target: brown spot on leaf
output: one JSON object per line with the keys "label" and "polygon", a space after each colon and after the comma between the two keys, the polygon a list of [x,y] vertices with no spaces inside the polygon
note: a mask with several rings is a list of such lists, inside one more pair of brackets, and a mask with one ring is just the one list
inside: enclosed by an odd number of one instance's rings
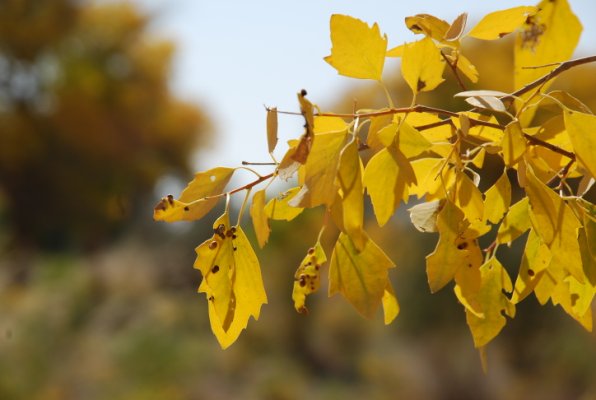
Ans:
{"label": "brown spot on leaf", "polygon": [[424,80],[418,79],[417,85],[417,89],[418,93],[420,91],[426,87],[426,83],[423,81]]}
{"label": "brown spot on leaf", "polygon": [[212,273],[217,273],[220,269],[218,265],[214,265],[211,270]]}
{"label": "brown spot on leaf", "polygon": [[308,254],[310,255],[314,254],[315,250],[315,249],[311,247],[311,248],[308,249]]}
{"label": "brown spot on leaf", "polygon": [[218,244],[217,241],[214,240],[210,242],[208,247],[212,250],[216,248]]}
{"label": "brown spot on leaf", "polygon": [[464,241],[464,242],[461,243],[457,245],[457,249],[462,250],[466,249],[468,247],[468,243]]}
{"label": "brown spot on leaf", "polygon": [[528,269],[528,274],[531,278],[532,277],[536,274],[535,273],[532,269]]}

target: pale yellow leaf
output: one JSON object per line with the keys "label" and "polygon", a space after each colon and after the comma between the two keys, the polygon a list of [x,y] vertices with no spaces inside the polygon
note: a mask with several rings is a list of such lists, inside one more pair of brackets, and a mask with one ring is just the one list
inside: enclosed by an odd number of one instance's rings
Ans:
{"label": "pale yellow leaf", "polygon": [[399,304],[390,281],[388,278],[386,287],[383,294],[382,301],[384,316],[384,324],[387,325],[391,323],[398,315],[400,310]]}
{"label": "pale yellow leaf", "polygon": [[525,153],[527,146],[526,139],[525,139],[520,125],[518,121],[513,121],[506,126],[505,134],[503,136],[501,144],[503,155],[503,160],[508,167],[513,167]]}
{"label": "pale yellow leaf", "polygon": [[408,209],[412,223],[416,228],[418,230],[422,232],[437,232],[437,217],[445,201],[435,200],[433,201],[421,203]]}
{"label": "pale yellow leaf", "polygon": [[511,301],[515,304],[521,301],[533,291],[543,275],[550,263],[552,256],[550,251],[533,229],[531,229],[527,239],[525,249],[523,253],[518,275],[515,283]]}
{"label": "pale yellow leaf", "polygon": [[417,14],[417,15],[406,17],[405,22],[406,26],[413,32],[417,34],[423,34],[430,38],[434,39],[438,41],[442,41],[450,27],[449,23],[434,16],[427,14]]}
{"label": "pale yellow leaf", "polygon": [[376,23],[371,27],[361,20],[345,15],[333,14],[330,23],[332,45],[331,54],[324,59],[342,75],[355,78],[381,80],[384,64],[387,45],[387,35],[382,36]]}
{"label": "pale yellow leaf", "polygon": [[484,203],[482,198],[482,194],[474,183],[464,172],[458,174],[456,179],[455,198],[455,203],[459,209],[463,211],[467,220],[471,223],[482,220],[484,209]]}

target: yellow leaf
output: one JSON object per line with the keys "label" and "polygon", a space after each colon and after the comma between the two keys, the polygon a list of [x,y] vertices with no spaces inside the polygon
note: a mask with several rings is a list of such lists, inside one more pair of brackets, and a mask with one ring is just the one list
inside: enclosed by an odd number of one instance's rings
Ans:
{"label": "yellow leaf", "polygon": [[267,117],[266,121],[267,133],[267,138],[268,148],[269,154],[273,152],[277,144],[278,140],[278,126],[277,109],[278,108],[275,107],[267,109]]}
{"label": "yellow leaf", "polygon": [[303,208],[290,206],[288,202],[293,199],[300,189],[298,186],[285,192],[270,200],[265,207],[264,211],[267,217],[274,220],[281,220],[290,221],[303,212]]}
{"label": "yellow leaf", "polygon": [[257,238],[258,243],[261,248],[267,243],[270,232],[269,220],[266,212],[265,211],[265,190],[260,190],[254,194],[252,204],[250,209],[250,213]]}
{"label": "yellow leaf", "polygon": [[[540,68],[525,68],[533,66],[538,66],[565,61],[571,57],[579,40],[582,28],[581,24],[570,8],[567,0],[543,0],[537,5],[538,11],[534,16],[527,19],[522,31],[517,33],[514,48],[514,88],[518,89],[548,73],[558,65]],[[531,106],[521,115],[522,125],[527,126],[531,121],[536,109]],[[553,83],[553,79],[540,87],[544,91]],[[520,97],[525,100],[534,94],[532,90]]]}
{"label": "yellow leaf", "polygon": [[527,145],[520,125],[518,121],[513,121],[506,126],[505,134],[503,136],[501,145],[503,154],[503,160],[508,167],[512,167],[516,164],[526,151]]}
{"label": "yellow leaf", "polygon": [[578,112],[565,111],[565,126],[574,148],[578,161],[583,164],[593,177],[596,177],[596,116]]}
{"label": "yellow leaf", "polygon": [[267,299],[264,289],[258,260],[243,231],[239,226],[233,227],[229,225],[229,216],[227,212],[214,222],[214,236],[196,248],[197,258],[194,266],[201,271],[203,278],[198,292],[204,292],[208,300],[209,315],[211,328],[223,349],[234,343],[246,326],[251,315],[255,320],[259,317],[261,305],[267,303]]}
{"label": "yellow leaf", "polygon": [[467,35],[468,36],[484,40],[494,40],[499,39],[508,34],[514,31],[523,25],[529,15],[533,15],[537,11],[536,7],[530,6],[522,6],[494,12],[493,12],[484,16]]}
{"label": "yellow leaf", "polygon": [[462,237],[467,225],[464,220],[464,215],[462,211],[454,205],[451,201],[447,200],[443,208],[439,213],[437,219],[437,229],[440,234],[439,240],[434,251],[426,257],[426,267],[429,286],[432,293],[436,292],[442,288],[454,278],[459,268],[467,268],[474,265],[473,261],[476,257],[475,241]]}
{"label": "yellow leaf", "polygon": [[451,25],[447,22],[429,14],[416,14],[418,15],[407,17],[405,19],[405,24],[411,31],[417,34],[422,33],[428,37],[441,42]]}
{"label": "yellow leaf", "polygon": [[459,209],[463,211],[467,220],[471,223],[482,220],[484,209],[484,204],[481,193],[474,183],[472,181],[464,172],[458,174],[456,181],[455,196],[455,203]]}
{"label": "yellow leaf", "polygon": [[304,117],[306,122],[305,130],[306,128],[305,136],[312,136],[314,128],[314,107],[312,103],[306,98],[307,92],[303,88],[297,95],[301,112]]}
{"label": "yellow leaf", "polygon": [[182,192],[179,199],[176,200],[170,195],[162,199],[156,206],[154,210],[154,219],[157,221],[171,222],[185,220],[187,221],[200,219],[210,211],[217,203],[219,198],[205,198],[207,197],[220,195],[231,178],[235,170],[231,168],[218,167],[204,172],[197,173],[194,178]]}
{"label": "yellow leaf", "polygon": [[486,150],[482,147],[470,161],[473,165],[480,169],[483,167],[486,153]]}
{"label": "yellow leaf", "polygon": [[503,291],[512,292],[512,283],[506,271],[496,258],[492,258],[480,267],[481,279],[481,284],[476,299],[484,313],[483,319],[466,309],[466,320],[472,334],[475,347],[480,347],[484,346],[497,336],[507,322],[503,313],[513,318],[515,315],[515,305],[508,300]]}
{"label": "yellow leaf", "polygon": [[584,283],[584,276],[580,251],[578,241],[578,231],[581,225],[575,215],[562,198],[540,181],[528,169],[527,174],[527,184],[525,188],[530,202],[530,218],[533,227],[542,240],[549,248],[553,256],[552,263],[561,266],[574,276],[579,282]]}
{"label": "yellow leaf", "polygon": [[369,238],[362,251],[358,252],[351,239],[345,233],[341,233],[335,245],[330,265],[329,276],[329,296],[339,292],[356,308],[356,310],[366,318],[372,318],[382,301],[388,281],[388,269],[394,267],[393,263],[381,249]]}
{"label": "yellow leaf", "polygon": [[314,134],[337,132],[341,132],[346,130],[347,128],[346,122],[340,117],[326,116],[314,116]]}
{"label": "yellow leaf", "polygon": [[404,50],[401,67],[402,74],[404,78],[414,94],[424,91],[430,91],[435,89],[438,85],[444,81],[442,77],[443,71],[445,67],[445,63],[440,53],[440,51],[435,44],[430,38],[427,37],[419,41],[407,44]]}
{"label": "yellow leaf", "polygon": [[421,198],[426,195],[426,200],[443,199],[447,191],[455,183],[455,174],[452,169],[445,165],[444,159],[438,158],[423,158],[410,162],[416,177],[416,183],[410,187],[410,194]]}
{"label": "yellow leaf", "polygon": [[479,74],[476,68],[471,62],[471,61],[461,54],[457,53],[456,55],[447,55],[447,59],[448,58],[451,64],[455,64],[456,68],[468,78],[472,83],[477,83],[479,78]]}
{"label": "yellow leaf", "polygon": [[443,39],[448,42],[458,41],[462,34],[465,28],[467,20],[468,14],[466,13],[462,13],[452,23],[447,31],[444,35]]}
{"label": "yellow leaf", "polygon": [[510,243],[521,235],[531,227],[531,223],[529,217],[529,199],[526,196],[509,208],[509,210],[505,216],[498,230],[497,237],[497,242],[501,244]]}
{"label": "yellow leaf", "polygon": [[403,121],[398,132],[397,131],[396,141],[398,149],[403,153],[406,158],[413,158],[430,149],[432,145],[419,131],[414,128],[407,122]]}
{"label": "yellow leaf", "polygon": [[415,176],[411,166],[407,159],[392,146],[384,149],[380,151],[371,158],[366,166],[364,174],[364,184],[371,199],[375,215],[380,226],[383,226],[393,214],[400,200],[408,201],[408,185],[415,183]]}
{"label": "yellow leaf", "polygon": [[400,310],[399,304],[396,297],[391,283],[388,278],[386,287],[383,294],[382,301],[383,308],[384,314],[384,324],[387,325],[391,323],[398,315]]}
{"label": "yellow leaf", "polygon": [[397,46],[387,51],[386,55],[387,57],[391,57],[398,58],[403,56],[404,49],[406,45],[404,44]]}
{"label": "yellow leaf", "polygon": [[387,35],[381,36],[377,23],[370,27],[361,20],[345,15],[333,14],[330,23],[332,45],[331,54],[324,59],[342,75],[355,78],[381,80],[384,64],[387,45]]}
{"label": "yellow leaf", "polygon": [[511,301],[515,304],[521,301],[533,291],[543,275],[550,263],[552,255],[550,251],[533,229],[531,229],[526,244],[525,249],[522,255],[522,259],[518,275],[514,287],[514,291],[512,295]]}
{"label": "yellow leaf", "polygon": [[340,154],[346,139],[347,131],[329,133],[317,134],[309,156],[305,166],[304,184],[299,192],[289,204],[293,206],[304,207],[309,208],[324,204],[329,206],[333,203],[337,190],[336,181],[336,177]]}
{"label": "yellow leaf", "polygon": [[451,128],[447,123],[430,129],[419,130],[418,127],[432,124],[440,122],[441,120],[437,115],[428,113],[421,113],[416,112],[408,114],[408,123],[417,130],[431,143],[448,141],[453,136]]}
{"label": "yellow leaf", "polygon": [[320,286],[320,269],[325,262],[327,261],[325,253],[319,242],[317,242],[315,246],[309,249],[306,255],[300,264],[294,276],[294,281],[292,297],[296,311],[300,313],[308,313],[308,309],[305,305],[306,296],[318,290]]}
{"label": "yellow leaf", "polygon": [[371,121],[368,129],[367,140],[367,145],[375,152],[376,152],[386,146],[381,142],[379,137],[378,132],[391,123],[393,117],[390,115],[380,115],[382,116],[371,117],[370,120]]}
{"label": "yellow leaf", "polygon": [[483,220],[488,221],[494,224],[498,223],[509,208],[511,200],[511,185],[505,171],[491,188],[486,191],[485,196],[484,213]]}
{"label": "yellow leaf", "polygon": [[359,156],[357,140],[354,139],[343,149],[341,153],[337,178],[341,189],[342,212],[343,220],[342,227],[345,233],[350,236],[358,251],[362,250],[366,242],[367,238],[363,230],[364,211],[363,198],[364,194],[361,170],[361,161]]}
{"label": "yellow leaf", "polygon": [[[499,129],[491,127],[480,125],[476,125],[471,127],[468,131],[468,135],[474,138],[480,139],[484,142],[491,142],[499,145],[502,140],[503,136],[503,131]],[[498,123],[495,117],[491,115],[484,115],[476,113],[470,112],[459,113],[467,116],[467,117],[483,121],[485,122]],[[452,120],[456,126],[456,127],[460,128],[460,122],[458,118],[453,117]]]}

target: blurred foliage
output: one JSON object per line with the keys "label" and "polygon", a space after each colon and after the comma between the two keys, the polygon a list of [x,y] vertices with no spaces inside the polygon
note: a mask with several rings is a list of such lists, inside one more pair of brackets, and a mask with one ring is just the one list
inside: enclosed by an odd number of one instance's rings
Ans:
{"label": "blurred foliage", "polygon": [[4,220],[17,243],[37,247],[60,249],[69,246],[97,246],[128,222],[142,200],[146,200],[158,178],[166,174],[190,175],[190,159],[197,144],[204,143],[209,122],[198,108],[175,97],[167,86],[175,46],[171,42],[151,37],[147,31],[150,20],[128,3],[112,3],[99,6],[89,2],[72,0],[5,0],[0,3],[0,188],[0,206],[5,210],[0,215],[0,224]]}

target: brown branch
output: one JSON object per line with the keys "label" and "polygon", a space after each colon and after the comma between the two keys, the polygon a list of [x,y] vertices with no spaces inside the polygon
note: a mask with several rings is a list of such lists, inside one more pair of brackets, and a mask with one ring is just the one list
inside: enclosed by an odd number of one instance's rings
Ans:
{"label": "brown branch", "polygon": [[576,157],[574,153],[563,149],[557,146],[547,142],[534,137],[524,132],[524,136],[531,144],[544,147],[554,152],[558,153],[571,159],[571,160],[575,160]]}
{"label": "brown branch", "polygon": [[455,64],[451,63],[445,54],[441,51],[440,53],[443,58],[447,64],[450,68],[452,72],[455,77],[458,84],[463,91],[466,91],[467,89],[457,71],[457,60]]}
{"label": "brown branch", "polygon": [[500,99],[503,101],[509,101],[535,88],[552,79],[563,72],[573,67],[593,62],[596,62],[596,55],[594,56],[590,56],[567,61],[560,63],[558,67],[555,68],[547,74],[540,78],[530,83],[507,96]]}

